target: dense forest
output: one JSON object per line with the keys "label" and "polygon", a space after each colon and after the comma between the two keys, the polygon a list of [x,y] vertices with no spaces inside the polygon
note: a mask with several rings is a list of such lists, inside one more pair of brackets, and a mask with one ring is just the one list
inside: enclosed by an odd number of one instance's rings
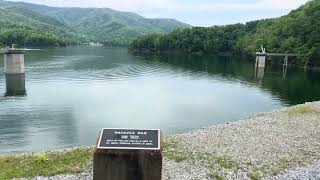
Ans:
{"label": "dense forest", "polygon": [[46,46],[50,45],[65,46],[69,44],[74,44],[79,43],[81,38],[72,30],[68,27],[56,20],[50,17],[42,15],[24,8],[16,7],[0,8],[0,43],[8,45],[14,44],[18,44],[21,46],[27,45],[30,46]]}
{"label": "dense forest", "polygon": [[55,45],[64,46],[70,44],[76,44],[84,42],[99,42],[106,45],[113,46],[126,46],[129,42],[137,37],[155,32],[162,33],[168,33],[180,28],[189,28],[191,26],[172,19],[153,19],[145,18],[134,13],[117,11],[107,8],[66,8],[52,7],[41,5],[19,2],[0,1],[0,42],[7,44],[16,43],[16,44],[32,46],[35,45],[39,46],[44,45]]}
{"label": "dense forest", "polygon": [[0,42],[1,40],[0,46],[6,44],[7,46],[13,44],[17,44],[21,46],[53,46],[51,45],[58,46],[65,46],[77,43],[77,41],[69,38],[63,38],[65,37],[55,35],[51,33],[43,32],[38,32],[34,30],[19,29],[16,29],[12,30],[1,30],[0,33]]}
{"label": "dense forest", "polygon": [[255,21],[244,24],[238,24],[223,26],[215,26],[207,28],[201,27],[196,27],[189,29],[177,30],[169,34],[154,34],[140,37],[130,43],[129,49],[139,51],[161,51],[176,50],[191,53],[236,53],[245,55],[249,55],[259,51],[262,44],[266,48],[268,52],[293,53],[301,55],[293,63],[304,65],[319,65],[320,51],[320,0],[313,0],[286,15],[279,18]]}
{"label": "dense forest", "polygon": [[171,50],[179,50],[191,53],[210,53],[227,52],[231,52],[236,50],[236,43],[240,38],[256,28],[257,24],[261,23],[266,21],[258,21],[254,22],[250,22],[245,25],[241,24],[230,25],[224,26],[215,26],[207,28],[203,27],[195,27],[191,29],[185,29],[177,30],[169,34],[153,34],[145,36],[140,37],[130,43],[130,48],[140,50],[162,51]]}

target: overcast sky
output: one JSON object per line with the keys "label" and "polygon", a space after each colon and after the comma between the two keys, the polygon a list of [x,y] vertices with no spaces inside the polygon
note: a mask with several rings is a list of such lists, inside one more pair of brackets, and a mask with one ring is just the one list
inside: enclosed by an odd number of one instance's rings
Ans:
{"label": "overcast sky", "polygon": [[146,17],[153,18],[171,18],[197,26],[205,26],[229,24],[254,20],[265,18],[276,17],[286,14],[292,10],[297,8],[307,2],[309,0],[11,0],[14,1],[20,1],[62,7],[106,7],[118,10],[134,12]]}

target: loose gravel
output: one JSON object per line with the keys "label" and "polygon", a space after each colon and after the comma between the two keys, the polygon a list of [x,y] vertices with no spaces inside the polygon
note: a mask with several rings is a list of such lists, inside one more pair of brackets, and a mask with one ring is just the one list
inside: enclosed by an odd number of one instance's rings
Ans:
{"label": "loose gravel", "polygon": [[[296,106],[273,112],[267,113],[260,113],[250,118],[233,123],[224,124],[202,129],[188,133],[174,135],[165,137],[166,145],[164,152],[165,157],[163,167],[163,179],[174,180],[191,180],[222,179],[302,179],[300,180],[308,179],[315,180],[320,179],[320,102],[314,102]],[[39,177],[33,178],[39,180],[48,180],[65,179],[69,180],[82,179],[92,179],[92,173],[85,173],[77,175],[60,175],[52,177]]]}
{"label": "loose gravel", "polygon": [[281,174],[274,177],[270,177],[267,179],[276,180],[288,179],[293,180],[312,180],[312,179],[316,180],[320,180],[320,161],[317,161],[317,162],[311,165],[305,166],[307,167],[302,167],[289,170],[288,170]]}

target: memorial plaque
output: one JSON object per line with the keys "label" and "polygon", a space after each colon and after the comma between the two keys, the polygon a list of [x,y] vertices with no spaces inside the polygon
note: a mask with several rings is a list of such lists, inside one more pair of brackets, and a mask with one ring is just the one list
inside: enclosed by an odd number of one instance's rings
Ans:
{"label": "memorial plaque", "polygon": [[100,131],[93,157],[93,180],[161,180],[162,174],[162,147],[160,130],[158,129],[145,130],[137,129],[113,129],[107,128]]}
{"label": "memorial plaque", "polygon": [[147,130],[131,129],[102,129],[99,139],[97,148],[100,149],[120,149],[133,150],[137,149],[146,150],[160,150],[160,130],[158,129]]}

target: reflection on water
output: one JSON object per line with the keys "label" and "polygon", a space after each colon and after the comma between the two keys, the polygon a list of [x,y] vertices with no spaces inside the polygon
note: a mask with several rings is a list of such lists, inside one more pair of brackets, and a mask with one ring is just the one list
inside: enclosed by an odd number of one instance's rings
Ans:
{"label": "reflection on water", "polygon": [[[58,48],[47,50],[43,52],[31,52],[26,55],[26,84],[28,95],[24,97],[8,97],[0,96],[0,153],[6,153],[26,151],[36,151],[74,146],[94,144],[100,128],[122,127],[129,128],[162,128],[166,134],[183,132],[211,125],[235,121],[261,111],[268,111],[286,106],[320,99],[320,86],[319,73],[315,72],[305,72],[299,69],[289,68],[283,80],[282,67],[275,67],[267,66],[261,79],[261,73],[256,73],[253,61],[241,60],[236,57],[170,55],[154,55],[128,54],[127,50],[122,48]],[[5,79],[3,71],[3,60],[1,56],[0,61],[0,92],[3,96],[5,92]]]}

